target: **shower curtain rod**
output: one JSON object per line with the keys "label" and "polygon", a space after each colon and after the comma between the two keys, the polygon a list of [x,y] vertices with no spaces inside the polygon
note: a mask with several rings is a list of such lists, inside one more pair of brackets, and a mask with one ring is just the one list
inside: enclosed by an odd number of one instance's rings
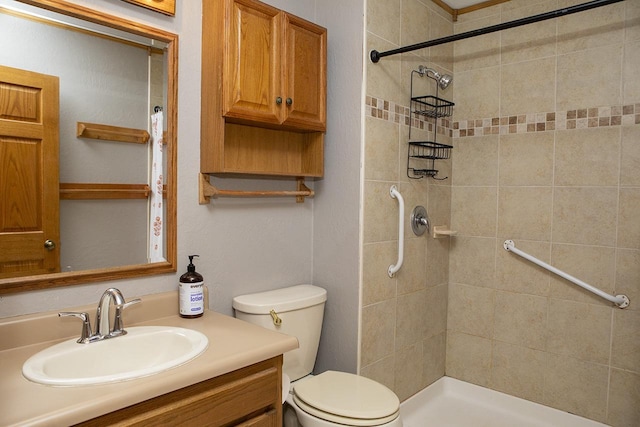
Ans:
{"label": "shower curtain rod", "polygon": [[373,63],[377,63],[383,57],[394,55],[456,41],[516,27],[563,16],[596,8],[619,2],[624,0],[595,0],[589,2],[557,10],[515,20],[483,28],[432,40],[382,52],[375,50],[370,51],[370,58]]}

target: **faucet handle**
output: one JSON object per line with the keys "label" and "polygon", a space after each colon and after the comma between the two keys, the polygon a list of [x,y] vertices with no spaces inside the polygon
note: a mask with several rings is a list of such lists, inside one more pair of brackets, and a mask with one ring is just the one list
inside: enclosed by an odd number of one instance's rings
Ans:
{"label": "faucet handle", "polygon": [[77,342],[83,344],[89,343],[93,341],[93,337],[92,332],[89,315],[85,312],[59,312],[58,315],[60,317],[76,317],[82,320],[83,323],[82,328],[81,335]]}
{"label": "faucet handle", "polygon": [[124,309],[132,305],[137,304],[142,302],[142,299],[137,298],[122,304],[116,305],[116,309],[114,319],[113,329],[109,335],[113,337],[126,334],[123,323],[122,317],[122,313]]}

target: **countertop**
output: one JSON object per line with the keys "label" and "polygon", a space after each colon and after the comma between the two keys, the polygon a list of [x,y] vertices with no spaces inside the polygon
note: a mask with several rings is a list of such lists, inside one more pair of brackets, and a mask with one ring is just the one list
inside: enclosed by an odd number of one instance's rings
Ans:
{"label": "countertop", "polygon": [[[125,326],[158,325],[175,326],[193,329],[204,333],[209,339],[208,349],[199,356],[186,364],[152,376],[104,385],[69,387],[48,386],[34,383],[24,378],[21,371],[23,363],[32,355],[58,342],[78,337],[81,325],[78,319],[58,318],[57,311],[0,320],[0,426],[52,426],[69,425],[87,420],[253,364],[280,355],[299,346],[296,338],[266,329],[231,317],[207,310],[200,319],[183,319],[177,315],[177,293],[168,293],[142,297],[143,303],[130,307],[131,314],[124,313]],[[89,312],[93,323],[96,306],[91,306]],[[85,309],[81,307],[72,311]]]}

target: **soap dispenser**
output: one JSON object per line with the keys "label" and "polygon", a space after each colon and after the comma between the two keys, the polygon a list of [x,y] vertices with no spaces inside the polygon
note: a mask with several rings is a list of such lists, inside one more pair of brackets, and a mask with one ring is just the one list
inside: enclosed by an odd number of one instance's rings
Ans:
{"label": "soap dispenser", "polygon": [[204,281],[203,276],[196,272],[193,262],[193,258],[200,255],[188,255],[189,263],[187,268],[187,272],[180,277],[179,286],[179,313],[182,318],[197,318],[202,316],[204,312]]}

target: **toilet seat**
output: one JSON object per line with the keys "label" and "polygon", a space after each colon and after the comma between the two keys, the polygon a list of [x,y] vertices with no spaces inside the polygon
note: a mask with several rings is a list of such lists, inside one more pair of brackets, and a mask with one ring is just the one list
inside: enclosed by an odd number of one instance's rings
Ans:
{"label": "toilet seat", "polygon": [[295,384],[293,392],[293,398],[296,404],[304,411],[318,418],[340,424],[363,427],[380,425],[391,421],[399,416],[399,400],[395,394],[385,386],[367,378],[348,373],[332,371],[328,371]]}

